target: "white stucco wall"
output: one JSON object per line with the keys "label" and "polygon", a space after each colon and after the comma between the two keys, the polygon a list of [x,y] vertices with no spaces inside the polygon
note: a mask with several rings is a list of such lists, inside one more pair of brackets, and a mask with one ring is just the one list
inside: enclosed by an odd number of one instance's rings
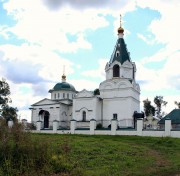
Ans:
{"label": "white stucco wall", "polygon": [[[36,121],[41,120],[42,122],[42,128],[44,123],[44,118],[43,116],[39,116],[39,112],[42,110],[48,111],[50,115],[49,116],[49,127],[52,127],[52,124],[54,120],[58,120],[59,121],[58,125],[60,126],[64,126],[65,127],[69,126],[70,122],[70,121],[72,118],[72,106],[64,104],[59,103],[57,104],[47,104],[37,105],[32,106],[32,122],[38,122]],[[69,123],[63,123],[62,121],[64,120],[68,122]]]}
{"label": "white stucco wall", "polygon": [[83,111],[87,112],[86,113],[86,121],[90,121],[91,119],[95,119],[99,120],[101,117],[101,103],[99,99],[95,96],[96,97],[85,97],[75,98],[73,101],[73,119],[74,119],[78,121],[82,121],[83,120],[82,117]]}

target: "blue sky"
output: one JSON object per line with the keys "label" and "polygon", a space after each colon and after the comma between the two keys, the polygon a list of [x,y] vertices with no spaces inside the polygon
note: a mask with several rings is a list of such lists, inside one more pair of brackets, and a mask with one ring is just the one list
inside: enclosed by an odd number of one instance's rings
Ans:
{"label": "blue sky", "polygon": [[11,87],[11,96],[13,101],[12,105],[19,109],[19,117],[30,119],[30,113],[29,109],[30,105],[46,97],[50,97],[48,90],[52,88],[56,83],[61,81],[61,76],[63,72],[63,64],[66,69],[67,81],[75,86],[78,91],[83,89],[92,90],[99,87],[99,83],[105,80],[104,68],[110,57],[117,39],[117,29],[119,26],[119,15],[122,14],[122,25],[125,30],[125,40],[128,49],[131,54],[131,58],[136,64],[137,68],[136,81],[140,84],[141,90],[141,101],[148,97],[151,101],[157,95],[163,95],[168,104],[164,111],[168,113],[171,109],[175,108],[174,101],[180,101],[180,33],[179,35],[180,27],[178,23],[180,4],[179,0],[173,0],[169,1],[163,0],[117,0],[113,1],[105,0],[101,1],[97,0],[79,0],[75,1],[69,0],[34,0],[30,1],[24,0],[1,0],[0,7],[0,76],[6,79]]}

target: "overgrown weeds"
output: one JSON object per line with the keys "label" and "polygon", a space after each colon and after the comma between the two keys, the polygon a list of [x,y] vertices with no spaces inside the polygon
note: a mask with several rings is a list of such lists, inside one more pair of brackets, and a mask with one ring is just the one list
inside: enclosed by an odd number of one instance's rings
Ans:
{"label": "overgrown weeds", "polygon": [[[60,147],[56,146],[52,147],[45,141],[41,140],[34,140],[29,132],[25,132],[23,129],[23,124],[15,123],[12,128],[8,128],[4,120],[1,120],[0,123],[0,175],[16,176],[17,175],[50,175],[56,173],[60,174],[63,173],[68,175],[75,170],[74,166],[68,161],[66,156],[68,151],[70,150],[70,145],[69,147],[68,141]],[[65,150],[65,152],[62,151]]]}

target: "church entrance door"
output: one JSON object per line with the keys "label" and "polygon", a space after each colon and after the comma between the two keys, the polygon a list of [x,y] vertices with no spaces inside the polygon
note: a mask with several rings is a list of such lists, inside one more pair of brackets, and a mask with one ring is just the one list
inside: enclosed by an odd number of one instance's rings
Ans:
{"label": "church entrance door", "polygon": [[39,120],[43,120],[44,118],[44,126],[43,124],[44,128],[49,128],[49,119],[50,115],[48,111],[44,110],[41,110],[39,113]]}
{"label": "church entrance door", "polygon": [[49,112],[47,111],[45,111],[44,118],[44,128],[49,128]]}

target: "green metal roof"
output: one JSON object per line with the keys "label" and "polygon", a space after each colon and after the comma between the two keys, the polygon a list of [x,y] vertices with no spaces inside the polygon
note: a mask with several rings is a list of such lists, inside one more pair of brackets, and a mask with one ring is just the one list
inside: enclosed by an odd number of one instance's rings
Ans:
{"label": "green metal roof", "polygon": [[[114,62],[115,61],[117,61],[121,63],[122,64],[126,61],[128,61],[126,60],[130,61],[130,57],[127,49],[126,46],[125,42],[123,38],[119,38],[117,41],[116,45],[115,46],[114,51],[111,57],[110,64]],[[116,55],[117,51],[119,51],[119,55],[118,56]]]}
{"label": "green metal roof", "polygon": [[168,119],[170,119],[172,124],[180,124],[180,109],[175,109],[173,110],[167,115],[158,122],[160,124],[165,124],[165,120]]}
{"label": "green metal roof", "polygon": [[54,87],[53,89],[49,90],[50,93],[54,91],[64,90],[71,91],[76,91],[73,85],[70,84],[66,82],[60,82],[62,83],[57,83]]}

